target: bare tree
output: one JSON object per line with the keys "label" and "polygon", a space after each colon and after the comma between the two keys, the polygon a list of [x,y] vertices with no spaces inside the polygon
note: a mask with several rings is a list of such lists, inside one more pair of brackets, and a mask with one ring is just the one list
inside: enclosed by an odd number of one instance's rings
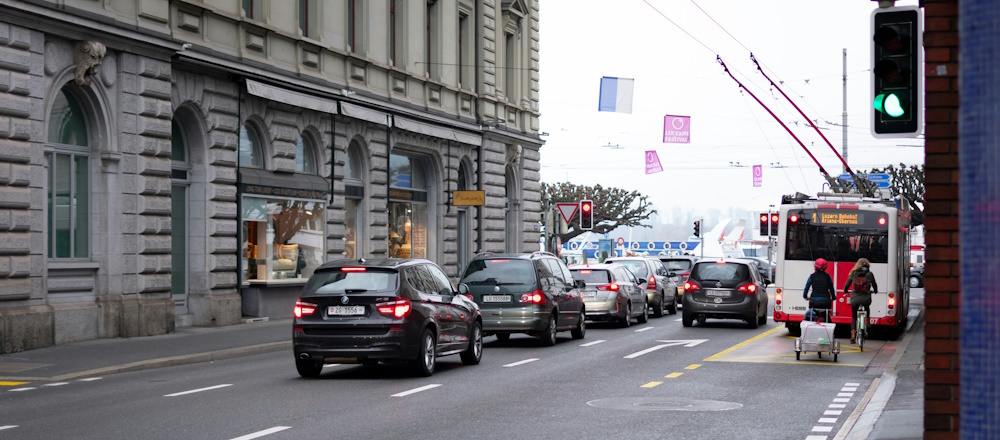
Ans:
{"label": "bare tree", "polygon": [[918,226],[924,223],[925,188],[924,181],[924,165],[907,165],[900,163],[898,167],[892,165],[882,168],[874,168],[868,173],[885,173],[890,175],[890,191],[894,196],[897,195],[904,197],[909,203],[911,211],[911,226]]}

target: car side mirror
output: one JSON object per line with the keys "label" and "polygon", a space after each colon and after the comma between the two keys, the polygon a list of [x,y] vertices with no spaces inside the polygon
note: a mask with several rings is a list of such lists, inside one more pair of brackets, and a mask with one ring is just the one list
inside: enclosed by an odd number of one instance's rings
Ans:
{"label": "car side mirror", "polygon": [[647,283],[647,279],[639,278],[637,280],[639,284],[645,284]]}
{"label": "car side mirror", "polygon": [[580,289],[584,289],[586,286],[586,282],[582,280],[574,280],[574,284],[576,288]]}
{"label": "car side mirror", "polygon": [[462,284],[459,284],[458,289],[459,294],[466,295],[464,294],[469,294],[470,292],[468,285],[464,283],[460,283]]}

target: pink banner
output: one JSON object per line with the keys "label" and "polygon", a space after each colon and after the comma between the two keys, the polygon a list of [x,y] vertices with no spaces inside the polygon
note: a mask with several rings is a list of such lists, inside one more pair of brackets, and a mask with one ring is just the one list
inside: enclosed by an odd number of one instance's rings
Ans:
{"label": "pink banner", "polygon": [[690,116],[664,115],[663,143],[690,143]]}
{"label": "pink banner", "polygon": [[753,165],[753,187],[762,187],[762,165]]}
{"label": "pink banner", "polygon": [[651,174],[656,173],[664,171],[663,170],[655,150],[647,150],[645,153],[645,162],[646,174]]}

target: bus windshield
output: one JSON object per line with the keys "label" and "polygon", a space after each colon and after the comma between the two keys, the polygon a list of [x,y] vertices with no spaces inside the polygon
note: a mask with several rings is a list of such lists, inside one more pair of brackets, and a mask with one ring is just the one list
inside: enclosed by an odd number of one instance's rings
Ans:
{"label": "bus windshield", "polygon": [[[861,258],[866,258],[871,263],[888,263],[888,223],[885,219],[885,214],[877,211],[849,211],[805,209],[793,212],[789,212],[785,245],[785,260],[812,261],[821,257],[829,261],[846,262],[854,262]],[[791,221],[792,214],[796,214],[797,221]]]}

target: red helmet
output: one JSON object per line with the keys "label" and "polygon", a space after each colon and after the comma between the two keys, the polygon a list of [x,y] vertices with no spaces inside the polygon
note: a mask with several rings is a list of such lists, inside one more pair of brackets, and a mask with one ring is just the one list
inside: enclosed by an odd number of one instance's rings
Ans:
{"label": "red helmet", "polygon": [[826,270],[828,263],[825,259],[821,258],[818,259],[814,261],[814,268],[817,270]]}

